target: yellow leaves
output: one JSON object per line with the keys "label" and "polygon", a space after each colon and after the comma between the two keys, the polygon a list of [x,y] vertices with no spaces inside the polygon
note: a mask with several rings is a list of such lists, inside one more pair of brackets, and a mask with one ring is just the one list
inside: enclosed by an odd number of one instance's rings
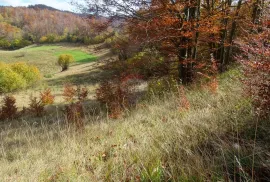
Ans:
{"label": "yellow leaves", "polygon": [[23,62],[18,62],[16,63],[10,64],[0,63],[0,92],[9,92],[18,89],[20,89],[32,84],[37,81],[41,78],[40,72],[39,71],[35,66],[29,65]]}
{"label": "yellow leaves", "polygon": [[47,41],[47,37],[46,36],[42,36],[39,41],[41,43],[45,43]]}

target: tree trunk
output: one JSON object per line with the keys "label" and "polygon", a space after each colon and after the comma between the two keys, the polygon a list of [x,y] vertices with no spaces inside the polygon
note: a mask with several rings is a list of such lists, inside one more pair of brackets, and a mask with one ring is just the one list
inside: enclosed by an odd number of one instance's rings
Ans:
{"label": "tree trunk", "polygon": [[228,40],[229,46],[227,48],[225,60],[225,65],[228,65],[230,61],[232,52],[232,47],[233,41],[235,34],[237,25],[236,20],[237,17],[238,19],[239,12],[242,5],[242,0],[239,0],[238,3],[234,19],[233,19],[231,31],[229,37],[229,42]]}

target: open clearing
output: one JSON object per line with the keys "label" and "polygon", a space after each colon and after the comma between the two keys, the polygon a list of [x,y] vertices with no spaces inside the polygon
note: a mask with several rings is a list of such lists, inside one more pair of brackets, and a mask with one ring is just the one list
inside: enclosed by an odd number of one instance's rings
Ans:
{"label": "open clearing", "polygon": [[0,61],[9,62],[25,61],[27,63],[36,65],[41,71],[44,75],[45,77],[49,75],[54,74],[60,71],[60,69],[57,65],[57,59],[59,55],[64,54],[70,54],[74,57],[77,64],[82,63],[87,63],[91,62],[96,61],[98,57],[92,54],[86,50],[82,50],[82,49],[83,48],[78,45],[74,44],[75,45],[69,44],[59,44],[55,45],[35,45],[24,48],[19,50],[11,51],[0,51]]}
{"label": "open clearing", "polygon": [[[52,92],[56,97],[55,103],[57,104],[64,101],[61,95],[63,90],[63,86],[67,83],[75,85],[82,85],[88,88],[90,97],[93,99],[97,86],[101,79],[106,79],[107,74],[102,72],[99,67],[103,65],[102,62],[110,57],[110,51],[107,49],[102,49],[96,50],[96,46],[83,46],[76,44],[68,44],[64,44],[48,45],[40,45],[42,46],[35,45],[24,48],[19,50],[13,51],[0,51],[0,60],[8,63],[22,61],[35,65],[39,68],[43,76],[43,80],[32,88],[29,88],[25,90],[14,92],[13,94],[16,98],[18,107],[21,108],[29,105],[29,96],[38,96],[41,91],[47,88],[51,88]],[[57,59],[60,54],[69,54],[73,55],[76,61],[75,63],[71,65],[70,69],[64,72],[61,72],[61,68],[56,64]],[[0,98],[4,96],[0,96]]]}

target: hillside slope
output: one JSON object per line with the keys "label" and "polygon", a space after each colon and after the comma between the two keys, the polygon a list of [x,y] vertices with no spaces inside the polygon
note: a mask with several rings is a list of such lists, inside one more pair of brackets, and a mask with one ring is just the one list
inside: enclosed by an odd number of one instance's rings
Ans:
{"label": "hillside slope", "polygon": [[[99,113],[99,107],[88,109],[87,127],[82,131],[75,131],[71,128],[63,127],[61,118],[46,116],[42,121],[22,119],[10,125],[1,124],[0,157],[0,175],[4,181],[215,181],[238,180],[247,181],[253,179],[261,180],[270,179],[269,150],[269,122],[257,121],[254,117],[249,100],[242,96],[242,90],[238,70],[232,70],[220,76],[219,81],[219,88],[216,94],[196,88],[186,90],[186,96],[172,93],[167,95],[161,100],[153,98],[137,106],[136,111],[126,112],[124,119],[114,120],[108,119],[105,113]],[[185,111],[182,107],[184,96],[190,102],[190,109]],[[254,147],[255,126],[257,126],[257,139]],[[53,123],[49,125],[45,123]]]}

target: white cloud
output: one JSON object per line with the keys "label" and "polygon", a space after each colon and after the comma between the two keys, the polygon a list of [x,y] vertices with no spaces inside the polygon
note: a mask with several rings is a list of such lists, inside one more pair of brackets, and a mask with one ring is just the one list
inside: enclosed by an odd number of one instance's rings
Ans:
{"label": "white cloud", "polygon": [[68,3],[70,1],[66,0],[0,0],[0,5],[3,4],[3,5],[20,6],[25,6],[37,4],[42,4],[53,7],[57,9],[64,10],[68,10],[70,11],[76,9],[73,6]]}

